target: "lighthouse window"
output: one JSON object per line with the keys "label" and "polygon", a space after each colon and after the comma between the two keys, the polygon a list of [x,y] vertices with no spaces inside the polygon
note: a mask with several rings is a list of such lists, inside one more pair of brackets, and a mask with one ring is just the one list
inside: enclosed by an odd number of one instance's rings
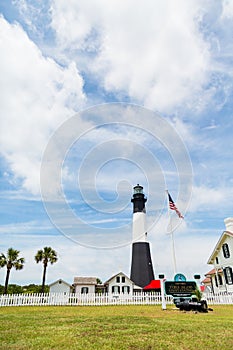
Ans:
{"label": "lighthouse window", "polygon": [[226,243],[222,245],[223,254],[225,258],[229,258],[230,257],[230,253],[228,244]]}

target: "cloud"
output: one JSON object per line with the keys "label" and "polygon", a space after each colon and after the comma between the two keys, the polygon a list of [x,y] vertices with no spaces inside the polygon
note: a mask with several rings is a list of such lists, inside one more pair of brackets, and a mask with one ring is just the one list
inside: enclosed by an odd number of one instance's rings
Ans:
{"label": "cloud", "polygon": [[0,17],[1,31],[0,49],[1,49],[0,65],[1,75],[1,90],[0,105],[2,117],[1,119],[0,138],[1,153],[7,160],[14,175],[22,179],[24,188],[33,193],[38,193],[39,189],[39,173],[41,157],[49,136],[56,126],[74,113],[79,108],[85,104],[85,95],[83,92],[83,81],[76,67],[75,63],[72,62],[65,68],[58,65],[55,61],[50,58],[44,57],[39,49],[28,37],[19,24],[10,24],[2,17]]}
{"label": "cloud", "polygon": [[216,188],[210,188],[204,185],[200,186],[194,186],[193,189],[192,194],[192,198],[189,210],[192,211],[212,211],[219,210],[219,206],[223,209],[225,204],[227,208],[229,202],[228,202],[232,196],[232,191],[228,189],[230,188],[225,187],[221,188],[222,187]]}
{"label": "cloud", "polygon": [[199,28],[199,21],[201,16],[202,8],[200,1],[176,1],[175,5],[173,1],[150,1],[146,3],[139,1],[136,6],[133,0],[124,1],[124,3],[103,1],[71,1],[67,7],[64,0],[52,1],[51,11],[52,27],[56,34],[58,44],[66,52],[67,58],[76,50],[81,56],[85,51],[87,58],[91,52],[92,64],[86,69],[96,75],[106,90],[113,92],[120,97],[128,96],[133,100],[164,112],[171,112],[173,108],[198,99],[203,91],[204,85],[208,82],[209,76],[210,55],[208,43],[206,43]]}
{"label": "cloud", "polygon": [[[25,265],[23,271],[19,271],[12,270],[10,279],[10,283],[25,284],[33,283],[40,284],[42,276],[42,264],[36,264],[34,257],[37,251],[46,246],[50,246],[58,253],[58,263],[48,266],[46,283],[50,283],[59,278],[63,278],[66,282],[73,283],[74,276],[95,276],[100,278],[103,282],[116,273],[123,270],[129,276],[130,258],[130,246],[110,250],[99,250],[84,248],[61,235],[57,235],[55,241],[53,236],[39,234],[35,235],[28,234],[19,236],[11,234],[12,235],[5,235],[4,245],[1,246],[1,252],[6,252],[10,246],[20,251],[20,256],[25,257]],[[4,284],[6,269],[0,269],[0,284]],[[30,240],[30,246],[28,243]]]}
{"label": "cloud", "polygon": [[223,0],[223,7],[222,14],[222,18],[227,18],[231,19],[233,16],[233,4],[231,0]]}
{"label": "cloud", "polygon": [[0,233],[4,235],[15,234],[19,235],[24,235],[25,233],[29,234],[29,235],[33,233],[36,234],[39,232],[44,232],[44,231],[49,235],[52,228],[52,227],[49,221],[43,223],[40,219],[40,221],[30,221],[26,222],[14,223],[2,225],[0,225]]}
{"label": "cloud", "polygon": [[[51,283],[60,277],[72,284],[74,276],[95,276],[100,278],[103,282],[119,271],[123,271],[130,277],[131,255],[131,245],[114,249],[90,249],[82,247],[61,235],[56,235],[56,239],[51,235],[40,235],[41,230],[37,235],[28,233],[20,235],[14,234],[8,235],[4,235],[4,245],[1,246],[1,252],[6,252],[10,246],[21,251],[19,255],[25,257],[25,268],[20,272],[12,271],[10,283],[26,284],[33,283],[41,284],[42,269],[42,265],[35,263],[34,256],[38,250],[46,246],[51,246],[58,254],[58,263],[48,267],[47,279],[47,283]],[[211,231],[210,237],[210,230],[201,230],[197,231],[189,230],[185,235],[181,226],[174,232],[176,258],[178,272],[182,272],[189,278],[193,278],[194,273],[199,273],[203,276],[210,268],[206,263],[209,256],[215,244],[218,239],[219,233],[216,229]],[[167,226],[167,217],[164,215],[154,228],[152,232],[148,232],[148,239],[150,246],[155,275],[157,279],[158,273],[165,273],[167,279],[173,279],[173,266],[171,242],[171,236],[165,233],[165,229]],[[0,269],[0,284],[4,284],[5,273],[5,269]]]}
{"label": "cloud", "polygon": [[[221,227],[207,228],[199,227],[193,228],[193,221],[186,216],[173,231],[174,248],[177,271],[185,274],[188,279],[193,279],[193,275],[196,273],[201,274],[204,278],[204,274],[211,268],[207,264],[208,257],[210,256],[211,252],[214,247],[217,240],[222,231]],[[172,235],[167,233],[167,229],[169,221],[169,218],[167,214],[162,214],[156,224],[150,232],[148,232],[148,240],[150,243],[155,274],[164,273],[168,279],[173,279],[174,275],[174,267],[172,241]],[[149,219],[149,224],[151,219]]]}

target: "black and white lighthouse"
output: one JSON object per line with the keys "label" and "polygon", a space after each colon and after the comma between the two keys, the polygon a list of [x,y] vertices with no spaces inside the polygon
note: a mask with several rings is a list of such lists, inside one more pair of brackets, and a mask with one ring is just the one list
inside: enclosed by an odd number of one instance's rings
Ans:
{"label": "black and white lighthouse", "polygon": [[154,279],[154,275],[149,243],[147,242],[146,221],[146,211],[145,204],[147,200],[143,192],[143,187],[138,184],[132,189],[134,190],[133,197],[131,201],[133,204],[133,231],[132,254],[131,271],[130,278],[137,286],[144,287],[150,283]]}

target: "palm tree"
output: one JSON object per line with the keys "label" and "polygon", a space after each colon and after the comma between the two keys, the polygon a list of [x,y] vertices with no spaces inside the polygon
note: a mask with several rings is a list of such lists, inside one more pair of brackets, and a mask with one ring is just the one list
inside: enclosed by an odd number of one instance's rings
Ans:
{"label": "palm tree", "polygon": [[25,260],[24,258],[18,258],[20,251],[16,250],[12,248],[9,248],[6,256],[2,253],[0,255],[0,267],[5,267],[6,265],[7,270],[4,289],[4,294],[7,294],[8,285],[9,281],[10,273],[13,266],[16,270],[20,270],[23,269],[24,264]]}
{"label": "palm tree", "polygon": [[52,264],[56,262],[57,262],[58,258],[57,257],[57,253],[50,247],[44,247],[43,250],[38,250],[37,254],[35,255],[35,259],[36,263],[42,262],[43,264],[43,272],[42,285],[41,292],[44,293],[45,286],[46,272],[49,261]]}

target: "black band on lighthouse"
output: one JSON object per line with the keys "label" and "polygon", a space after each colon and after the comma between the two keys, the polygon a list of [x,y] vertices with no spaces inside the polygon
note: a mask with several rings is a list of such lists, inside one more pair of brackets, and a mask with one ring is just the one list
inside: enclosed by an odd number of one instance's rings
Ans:
{"label": "black band on lighthouse", "polygon": [[137,242],[132,244],[132,254],[131,273],[130,278],[135,284],[136,285],[142,287],[142,288],[149,284],[153,279],[154,281],[154,275],[153,268],[150,251],[150,247],[148,242]]}
{"label": "black band on lighthouse", "polygon": [[140,212],[146,212],[145,204],[147,200],[143,192],[143,187],[138,184],[133,188],[134,190],[133,199],[132,197],[131,201],[133,204],[133,213]]}

